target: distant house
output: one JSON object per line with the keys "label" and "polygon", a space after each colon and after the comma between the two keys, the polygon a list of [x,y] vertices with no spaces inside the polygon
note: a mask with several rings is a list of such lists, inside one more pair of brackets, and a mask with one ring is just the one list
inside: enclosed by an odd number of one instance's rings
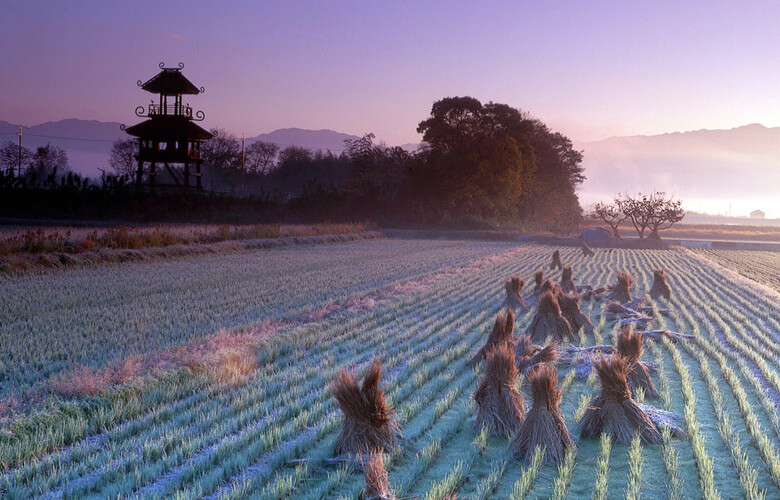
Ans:
{"label": "distant house", "polygon": [[760,210],[756,210],[750,213],[750,218],[763,219],[765,218],[765,212],[764,212]]}

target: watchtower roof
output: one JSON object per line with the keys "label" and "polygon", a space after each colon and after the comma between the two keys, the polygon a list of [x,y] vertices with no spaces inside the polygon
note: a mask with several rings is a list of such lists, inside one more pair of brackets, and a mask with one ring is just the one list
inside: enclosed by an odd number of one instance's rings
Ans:
{"label": "watchtower roof", "polygon": [[169,96],[182,95],[188,94],[195,95],[203,92],[203,88],[198,88],[181,73],[182,65],[177,68],[166,68],[161,62],[160,67],[162,71],[144,83],[138,82],[141,88],[151,93]]}
{"label": "watchtower roof", "polygon": [[125,132],[133,136],[141,138],[153,138],[164,141],[169,140],[179,140],[190,139],[207,140],[213,138],[212,134],[188,119],[176,116],[159,116],[142,122],[133,126],[126,128]]}

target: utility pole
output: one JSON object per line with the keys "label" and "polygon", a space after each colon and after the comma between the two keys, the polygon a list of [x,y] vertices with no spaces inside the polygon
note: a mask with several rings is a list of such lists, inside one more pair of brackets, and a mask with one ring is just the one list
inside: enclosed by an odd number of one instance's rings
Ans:
{"label": "utility pole", "polygon": [[245,135],[243,131],[242,133],[242,146],[241,150],[242,156],[242,167],[241,172],[242,170],[242,176],[241,195],[243,196],[244,192],[245,172]]}
{"label": "utility pole", "polygon": [[19,136],[18,145],[18,162],[19,178],[21,178],[22,174],[22,167],[21,163],[22,151],[22,134],[23,136],[22,130],[23,130],[21,126],[19,127],[18,138]]}

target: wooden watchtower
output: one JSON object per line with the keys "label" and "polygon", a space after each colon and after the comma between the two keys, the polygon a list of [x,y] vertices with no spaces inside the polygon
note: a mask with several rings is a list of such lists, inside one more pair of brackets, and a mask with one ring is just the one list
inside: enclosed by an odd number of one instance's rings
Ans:
{"label": "wooden watchtower", "polygon": [[[175,68],[166,68],[163,62],[159,64],[161,72],[144,83],[139,80],[137,84],[145,91],[159,95],[159,100],[148,105],[146,111],[142,105],[136,108],[136,115],[149,119],[125,129],[125,133],[138,138],[138,145],[136,183],[139,187],[145,185],[152,189],[156,187],[188,189],[193,188],[202,189],[201,168],[202,159],[200,154],[201,142],[213,138],[212,134],[195,123],[204,119],[206,115],[201,111],[197,111],[193,117],[192,107],[182,101],[183,95],[196,95],[205,91],[203,87],[198,88],[181,73],[182,62]],[[172,181],[163,182],[156,180],[158,165],[166,170]],[[190,177],[195,177],[195,186],[190,185]]]}

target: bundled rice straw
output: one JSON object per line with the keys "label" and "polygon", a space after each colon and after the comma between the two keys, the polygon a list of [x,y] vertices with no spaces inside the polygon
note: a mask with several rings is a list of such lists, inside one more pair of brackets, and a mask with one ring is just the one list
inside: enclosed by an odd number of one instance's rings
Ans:
{"label": "bundled rice straw", "polygon": [[586,333],[592,334],[594,330],[594,326],[589,317],[582,312],[579,302],[579,295],[562,293],[557,297],[563,317],[569,322],[573,332],[578,332],[580,328],[584,328]]}
{"label": "bundled rice straw", "polygon": [[617,348],[618,354],[626,358],[628,365],[628,382],[632,391],[636,391],[637,388],[642,387],[648,397],[657,398],[659,394],[650,376],[649,369],[640,359],[643,349],[643,335],[630,328],[626,328],[621,331],[617,339]]}
{"label": "bundled rice straw", "polygon": [[572,329],[570,324],[565,318],[561,316],[561,310],[557,299],[553,291],[547,290],[541,294],[536,313],[530,324],[524,333],[534,342],[544,342],[549,335],[553,340],[560,341],[566,340],[572,336]]}
{"label": "bundled rice straw", "polygon": [[393,417],[394,407],[386,403],[383,389],[379,387],[381,375],[381,361],[374,361],[364,377],[362,387],[359,387],[354,375],[347,370],[341,369],[329,388],[344,415],[341,430],[335,442],[336,453],[360,454],[362,450],[379,450],[390,451],[400,438],[400,430]]}
{"label": "bundled rice straw", "polygon": [[583,437],[597,436],[607,429],[619,441],[629,443],[637,432],[645,442],[658,443],[663,439],[658,429],[645,412],[631,397],[632,393],[627,381],[629,361],[618,353],[607,358],[601,358],[594,363],[601,382],[601,393],[597,395],[591,400],[588,408],[578,422]]}
{"label": "bundled rice straw", "polygon": [[664,269],[658,269],[654,271],[654,275],[653,284],[650,291],[650,296],[654,299],[658,299],[659,297],[663,297],[667,299],[671,299],[671,289],[667,282]]}
{"label": "bundled rice straw", "polygon": [[544,281],[544,270],[540,270],[536,272],[534,277],[535,281],[535,287],[534,292],[540,292],[542,286]]}
{"label": "bundled rice straw", "polygon": [[509,309],[505,314],[501,312],[498,313],[492,330],[490,333],[486,342],[478,351],[469,362],[469,366],[474,366],[481,360],[485,358],[487,352],[490,348],[494,347],[503,342],[512,347],[514,346],[514,338],[513,334],[515,317],[512,309]]}
{"label": "bundled rice straw", "polygon": [[609,300],[605,303],[604,308],[606,313],[605,318],[608,321],[616,321],[621,325],[635,325],[640,328],[646,327],[651,322],[655,319],[633,308],[644,302],[644,297],[625,304],[621,304],[614,300]]}
{"label": "bundled rice straw", "polygon": [[656,427],[660,429],[667,428],[671,431],[672,435],[678,437],[683,437],[687,434],[680,426],[681,416],[675,413],[648,405],[637,403],[637,404],[647,415]]}
{"label": "bundled rice straw", "polygon": [[558,269],[562,269],[563,265],[561,261],[560,252],[557,248],[553,253],[552,257],[552,261],[550,269],[553,270],[557,268]]}
{"label": "bundled rice straw", "polygon": [[365,455],[361,455],[361,465],[363,469],[365,478],[365,500],[395,500],[388,478],[388,474],[385,468],[381,450],[375,450]]}
{"label": "bundled rice straw", "polygon": [[480,429],[484,426],[490,429],[493,434],[500,436],[509,436],[518,428],[524,416],[524,411],[522,398],[515,385],[518,372],[515,363],[515,353],[505,341],[487,351],[485,375],[473,396],[479,407],[475,426]]}
{"label": "bundled rice straw", "polygon": [[552,342],[544,348],[536,344],[532,343],[530,338],[525,335],[521,335],[517,341],[515,349],[515,356],[516,364],[521,373],[525,375],[540,364],[547,363],[553,363],[558,357],[557,346],[558,342]]}
{"label": "bundled rice straw", "polygon": [[581,246],[582,250],[582,254],[585,256],[594,256],[595,254],[593,251],[585,241],[583,241]]}
{"label": "bundled rice straw", "polygon": [[596,346],[584,347],[568,346],[560,357],[559,364],[564,367],[573,367],[575,371],[575,377],[579,380],[587,379],[591,374],[595,360],[604,355],[610,355],[617,351],[613,346],[605,345],[598,345]]}
{"label": "bundled rice straw", "polygon": [[510,279],[505,282],[506,296],[506,304],[509,309],[527,309],[527,305],[522,295],[522,290],[525,283],[519,276],[511,276]]}
{"label": "bundled rice straw", "polygon": [[622,304],[632,301],[630,290],[632,284],[634,280],[632,276],[626,271],[618,271],[617,276],[617,281],[615,284],[610,286],[610,289],[606,296],[606,300],[613,300]]}
{"label": "bundled rice straw", "polygon": [[518,431],[513,437],[509,445],[509,449],[513,456],[520,460],[530,460],[537,446],[541,446],[545,450],[544,461],[558,463],[562,461],[568,448],[574,445],[559,407],[561,392],[558,387],[557,373],[554,368],[548,365],[544,365],[528,373],[528,379],[531,389],[533,403]]}
{"label": "bundled rice straw", "polygon": [[573,278],[573,271],[571,266],[565,266],[562,271],[562,274],[560,284],[563,292],[568,293],[576,293],[577,289],[574,283]]}

